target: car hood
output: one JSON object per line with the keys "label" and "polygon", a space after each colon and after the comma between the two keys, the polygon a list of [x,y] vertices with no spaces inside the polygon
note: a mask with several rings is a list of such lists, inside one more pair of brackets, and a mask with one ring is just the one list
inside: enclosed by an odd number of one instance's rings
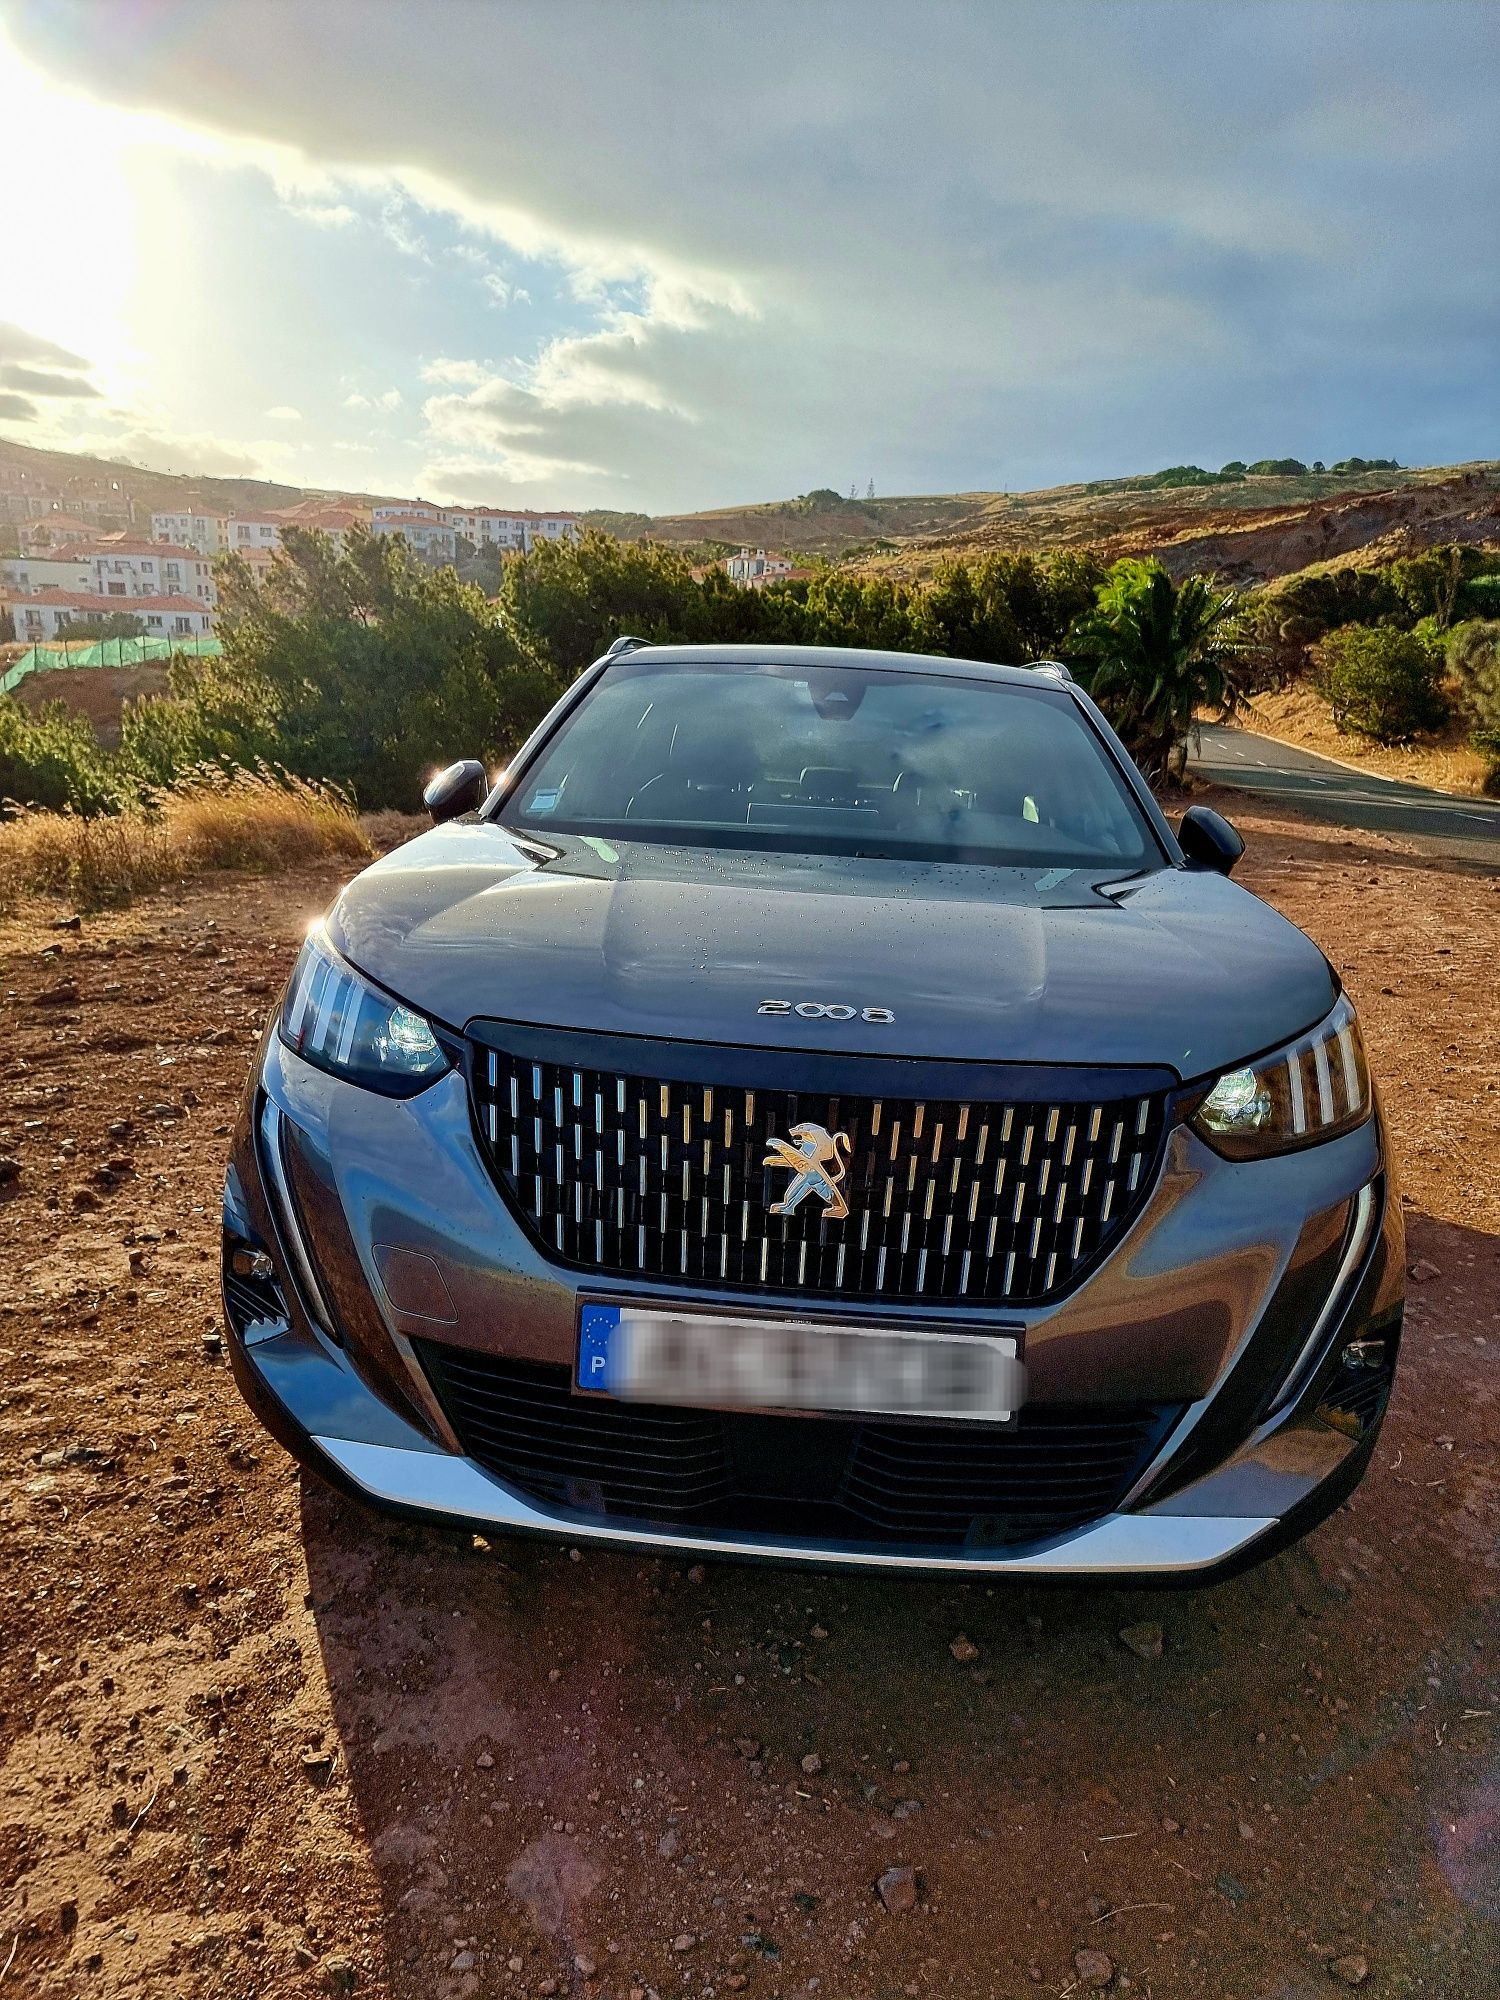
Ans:
{"label": "car hood", "polygon": [[[1168,1067],[1186,1081],[1232,1065],[1314,1025],[1337,996],[1326,960],[1302,933],[1245,890],[1216,875],[1168,867],[1121,882],[1090,872],[733,852],[553,837],[544,845],[483,821],[439,827],[373,864],[343,891],[327,921],[331,940],[357,968],[454,1030],[482,1018],[651,1037],[921,1058]],[[854,1008],[853,1019],[757,1012],[766,999]],[[893,1021],[864,1019],[864,1009],[888,1010]]]}

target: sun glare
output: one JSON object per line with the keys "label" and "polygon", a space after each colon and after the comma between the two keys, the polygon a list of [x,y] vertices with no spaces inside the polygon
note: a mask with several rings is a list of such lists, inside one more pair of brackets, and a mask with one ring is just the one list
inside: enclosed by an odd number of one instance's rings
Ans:
{"label": "sun glare", "polygon": [[6,117],[0,121],[0,182],[18,198],[7,202],[4,227],[7,255],[0,262],[0,317],[89,361],[96,385],[110,398],[126,394],[134,371],[129,306],[140,260],[141,216],[130,130],[143,122],[61,88],[0,39],[0,76],[5,82]]}

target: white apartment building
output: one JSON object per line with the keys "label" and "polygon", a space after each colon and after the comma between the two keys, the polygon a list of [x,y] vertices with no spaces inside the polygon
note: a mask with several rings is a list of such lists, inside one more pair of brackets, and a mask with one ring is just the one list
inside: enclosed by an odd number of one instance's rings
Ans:
{"label": "white apartment building", "polygon": [[185,510],[178,512],[153,513],[151,517],[152,538],[156,541],[192,549],[205,556],[212,557],[228,547],[227,518],[220,514]]}
{"label": "white apartment building", "polygon": [[283,521],[278,514],[260,515],[233,515],[226,520],[226,547],[231,552],[242,552],[252,549],[272,551],[279,549]]}
{"label": "white apartment building", "polygon": [[77,626],[98,623],[123,612],[140,620],[148,636],[183,638],[212,635],[214,614],[209,607],[189,597],[165,594],[121,599],[113,595],[49,588],[15,600],[11,616],[16,640],[29,644],[44,643],[56,639],[60,625]]}
{"label": "white apartment building", "polygon": [[746,545],[735,555],[725,559],[724,567],[731,580],[743,588],[757,588],[789,576],[793,568],[792,562],[785,558],[769,556],[763,548],[752,551]]}
{"label": "white apartment building", "polygon": [[404,512],[391,508],[375,509],[371,525],[373,534],[384,536],[402,535],[414,550],[432,559],[451,562],[456,557],[456,532],[432,511]]}
{"label": "white apartment building", "polygon": [[193,549],[118,535],[87,543],[48,550],[41,554],[0,559],[0,576],[13,596],[28,596],[51,590],[92,592],[100,596],[129,600],[147,596],[186,596],[212,610],[217,600],[210,562]]}
{"label": "white apartment building", "polygon": [[489,546],[523,552],[540,540],[577,540],[581,533],[581,524],[576,514],[564,513],[548,514],[527,510],[479,507],[470,509],[444,508],[440,518],[457,533],[464,536],[478,548]]}
{"label": "white apartment building", "polygon": [[454,535],[464,537],[477,549],[491,547],[523,553],[543,539],[578,539],[582,532],[580,518],[574,513],[479,507],[443,507],[419,500],[378,504],[372,511],[375,532],[404,532],[414,547],[419,546],[413,530],[419,520],[444,526]]}
{"label": "white apartment building", "polygon": [[422,518],[437,522],[443,521],[443,511],[435,504],[416,499],[395,501],[376,504],[371,511],[373,525],[385,520],[399,518],[405,519]]}
{"label": "white apartment building", "polygon": [[274,514],[282,529],[296,527],[326,535],[337,553],[342,553],[346,535],[353,526],[370,526],[370,512],[367,508],[341,506],[331,502],[309,499]]}

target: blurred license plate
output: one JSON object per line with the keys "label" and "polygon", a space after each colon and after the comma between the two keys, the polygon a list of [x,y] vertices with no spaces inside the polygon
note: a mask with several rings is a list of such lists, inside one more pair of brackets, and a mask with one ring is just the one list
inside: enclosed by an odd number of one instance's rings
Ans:
{"label": "blurred license plate", "polygon": [[632,1401],[755,1409],[828,1411],[954,1418],[1005,1424],[1024,1402],[1025,1378],[1016,1336],[967,1334],[676,1312],[644,1307],[585,1303],[581,1313],[577,1387]]}

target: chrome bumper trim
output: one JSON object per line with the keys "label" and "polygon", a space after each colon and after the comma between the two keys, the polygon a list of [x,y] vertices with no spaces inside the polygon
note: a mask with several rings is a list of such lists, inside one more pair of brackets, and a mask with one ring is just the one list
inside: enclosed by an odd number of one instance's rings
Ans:
{"label": "chrome bumper trim", "polygon": [[830,1567],[1055,1576],[1191,1573],[1224,1563],[1277,1524],[1277,1517],[1210,1517],[1115,1513],[1050,1541],[988,1551],[920,1554],[862,1544],[787,1543],[761,1536],[672,1534],[600,1523],[583,1523],[536,1508],[462,1457],[316,1435],[311,1441],[356,1487],[374,1500],[522,1532],[535,1531],[590,1544],[652,1549],[685,1557],[705,1555],[776,1560]]}
{"label": "chrome bumper trim", "polygon": [[1334,1329],[1350,1305],[1372,1241],[1377,1218],[1374,1182],[1360,1188],[1343,1258],[1323,1306],[1299,1354],[1284,1379],[1282,1388],[1266,1413],[1268,1420],[1286,1408],[1306,1385]]}
{"label": "chrome bumper trim", "polygon": [[282,1153],[281,1125],[282,1113],[269,1094],[261,1102],[257,1154],[272,1197],[268,1203],[280,1241],[283,1257],[292,1269],[308,1316],[322,1334],[333,1340],[335,1323],[308,1255],[296,1217]]}
{"label": "chrome bumper trim", "polygon": [[[1352,1202],[1353,1212],[1346,1246],[1337,1271],[1311,1331],[1292,1366],[1286,1372],[1277,1398],[1257,1427],[1249,1443],[1257,1443],[1292,1402],[1335,1327],[1350,1306],[1374,1236],[1373,1223],[1378,1220],[1374,1180],[1361,1186]],[[1123,1499],[1128,1507],[1152,1489],[1165,1469],[1176,1459],[1239,1362],[1254,1335],[1256,1322],[1249,1324],[1207,1394],[1189,1405]]]}
{"label": "chrome bumper trim", "polygon": [[[268,1205],[285,1254],[296,1275],[305,1311],[318,1333],[337,1347],[344,1345],[334,1332],[336,1324],[319,1281],[296,1214],[282,1150],[283,1113],[268,1093],[262,1103],[257,1154],[269,1185]],[[460,1444],[418,1360],[410,1340],[385,1317],[390,1340],[411,1379],[420,1405],[449,1451],[460,1451]]]}

